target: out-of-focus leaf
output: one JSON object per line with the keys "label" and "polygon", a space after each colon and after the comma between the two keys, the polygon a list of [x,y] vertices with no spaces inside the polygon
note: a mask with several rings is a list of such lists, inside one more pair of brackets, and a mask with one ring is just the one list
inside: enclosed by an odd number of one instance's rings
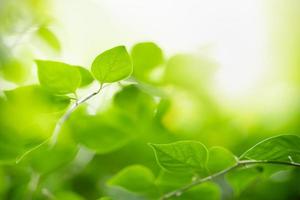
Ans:
{"label": "out-of-focus leaf", "polygon": [[108,197],[101,197],[101,198],[97,200],[112,200],[112,198]]}
{"label": "out-of-focus leaf", "polygon": [[189,190],[183,193],[178,197],[171,198],[171,199],[176,200],[200,200],[198,199],[205,200],[220,200],[221,198],[221,192],[219,188],[215,183],[209,182],[207,183],[205,183],[192,188]]}
{"label": "out-of-focus leaf", "polygon": [[143,194],[155,194],[155,189],[154,180],[155,180],[154,176],[151,171],[147,168],[143,166],[139,165],[134,165],[125,168],[122,170],[108,181],[109,186],[110,185],[119,186],[124,188],[132,192]]}
{"label": "out-of-focus leaf", "polygon": [[72,161],[76,155],[78,151],[78,145],[72,140],[71,140],[69,132],[63,128],[60,134],[56,144],[53,146],[50,145],[49,141],[44,142],[39,148],[29,153],[25,158],[21,160],[20,164],[25,166],[29,166],[36,172],[42,175],[48,174],[66,165]]}
{"label": "out-of-focus leaf", "polygon": [[165,144],[150,144],[154,151],[158,164],[164,169],[168,171],[175,172],[189,172],[193,171],[201,174],[206,173],[206,165],[208,157],[208,152],[206,148],[202,143],[195,141],[180,141],[175,143]]}
{"label": "out-of-focus leaf", "polygon": [[136,78],[142,81],[146,81],[147,82],[151,79],[150,75],[151,75],[152,70],[163,63],[164,59],[163,53],[159,46],[152,42],[143,42],[137,44],[132,48],[131,53],[132,60],[133,64],[133,69],[134,67],[133,73]]}
{"label": "out-of-focus leaf", "polygon": [[95,151],[100,154],[104,154],[118,149],[122,147],[130,141],[132,137],[130,133],[124,129],[116,122],[110,122],[105,119],[105,117],[99,115],[93,116],[85,114],[80,114],[78,115],[74,114],[69,121],[69,126],[73,136],[76,141],[82,144],[88,148]]}
{"label": "out-of-focus leaf", "polygon": [[70,101],[68,98],[61,96],[55,96],[39,86],[34,85],[19,88],[5,92],[7,100],[2,99],[0,105],[1,112],[0,113],[0,159],[4,162],[14,162],[19,156],[40,144],[50,136],[54,127],[56,122],[64,109],[68,106]]}
{"label": "out-of-focus leaf", "polygon": [[64,63],[52,61],[48,61],[38,60],[36,61],[38,68],[38,77],[41,85],[47,89],[48,90],[54,93],[61,94],[74,93],[76,90],[80,85],[81,81],[81,76],[79,70],[75,67]]}
{"label": "out-of-focus leaf", "polygon": [[94,79],[89,71],[89,70],[86,69],[80,66],[76,66],[78,69],[80,73],[81,77],[81,82],[80,87],[84,87],[90,84],[94,81]]}
{"label": "out-of-focus leaf", "polygon": [[300,137],[295,135],[279,135],[281,136],[272,137],[265,140],[257,144],[244,153],[240,158],[240,160],[254,160],[273,161],[286,162],[291,163],[295,162],[296,163],[300,163]]}
{"label": "out-of-focus leaf", "polygon": [[252,166],[245,168],[241,168],[231,171],[225,175],[226,179],[229,183],[233,190],[234,194],[235,198],[236,197],[243,191],[257,180],[260,178],[261,172],[262,172],[260,167],[253,166],[251,167]]}
{"label": "out-of-focus leaf", "polygon": [[125,87],[119,92],[114,96],[114,104],[119,108],[124,111],[129,115],[135,120],[138,120],[139,123],[144,124],[141,122],[149,122],[153,116],[154,115],[155,103],[153,97],[146,93],[142,91],[137,87],[134,85],[130,85]]}
{"label": "out-of-focus leaf", "polygon": [[5,61],[2,61],[2,65],[0,60],[0,71],[5,79],[16,83],[21,83],[25,81],[28,76],[28,74],[29,70],[27,68],[24,63],[23,64],[20,60],[13,58],[10,59]]}
{"label": "out-of-focus leaf", "polygon": [[61,50],[61,47],[59,39],[57,37],[53,31],[52,31],[48,28],[44,26],[43,26],[39,28],[37,32],[37,35],[44,41],[54,50],[58,52],[62,51]]}
{"label": "out-of-focus leaf", "polygon": [[55,195],[55,199],[60,200],[84,200],[84,198],[77,194],[73,192],[67,191],[62,191],[64,192],[59,192],[59,193]]}
{"label": "out-of-focus leaf", "polygon": [[163,170],[161,170],[156,180],[156,184],[160,191],[164,194],[172,191],[190,183],[191,183],[196,176],[192,173],[186,173],[170,172]]}
{"label": "out-of-focus leaf", "polygon": [[119,81],[127,77],[131,74],[133,69],[130,57],[125,47],[123,46],[117,46],[102,53],[96,57],[92,64],[91,71],[95,78],[101,83],[110,83]]}
{"label": "out-of-focus leaf", "polygon": [[203,89],[204,84],[209,83],[208,81],[211,77],[212,72],[215,68],[215,64],[206,58],[200,57],[194,55],[184,54],[180,54],[172,57],[168,60],[166,67],[164,78],[166,83],[177,85],[183,87],[190,89]]}
{"label": "out-of-focus leaf", "polygon": [[237,162],[237,158],[228,150],[224,148],[220,147],[213,147],[209,149],[209,156],[207,164],[207,167],[209,171],[211,174],[214,173],[221,171],[229,167],[230,167],[234,166]]}

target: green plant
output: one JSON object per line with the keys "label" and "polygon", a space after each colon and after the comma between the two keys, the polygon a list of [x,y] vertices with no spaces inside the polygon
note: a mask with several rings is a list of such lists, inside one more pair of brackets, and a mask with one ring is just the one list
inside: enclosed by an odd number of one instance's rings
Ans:
{"label": "green plant", "polygon": [[[162,50],[154,43],[147,42],[135,45],[130,53],[122,46],[117,46],[98,55],[92,63],[90,71],[83,67],[55,61],[36,60],[38,80],[40,84],[19,87],[13,90],[5,91],[5,96],[0,98],[0,163],[4,166],[2,170],[13,180],[0,194],[3,199],[110,199],[179,199],[183,200],[204,199],[212,200],[221,198],[221,192],[226,191],[225,182],[234,190],[233,198],[238,198],[241,193],[259,177],[272,175],[283,170],[289,170],[293,167],[300,167],[300,137],[293,135],[282,135],[269,138],[258,143],[238,157],[226,148],[215,146],[208,148],[200,142],[201,138],[194,138],[181,131],[171,131],[163,121],[169,119],[168,115],[177,117],[172,110],[172,98],[169,89],[170,85],[177,89],[174,93],[190,88],[203,102],[213,114],[207,118],[206,124],[222,124],[224,118],[202,86],[192,86],[191,80],[200,78],[204,74],[193,74],[199,60],[191,56],[176,55],[166,65]],[[103,91],[108,87],[116,88],[111,101],[102,111],[94,108],[89,113],[87,103]],[[166,74],[155,80],[151,79],[153,72],[163,66]],[[82,97],[77,97],[82,90],[89,94]],[[154,162],[152,147],[159,167]],[[201,64],[209,65],[207,61],[201,60]],[[0,179],[6,180],[0,170]]]}

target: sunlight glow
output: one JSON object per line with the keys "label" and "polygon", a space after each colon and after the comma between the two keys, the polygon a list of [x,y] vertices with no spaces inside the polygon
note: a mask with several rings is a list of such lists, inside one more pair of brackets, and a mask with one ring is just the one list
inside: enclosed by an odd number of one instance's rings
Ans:
{"label": "sunlight glow", "polygon": [[[266,44],[265,37],[266,28],[263,15],[264,11],[263,5],[265,1],[259,0],[230,0],[226,1],[218,0],[189,0],[185,1],[175,0],[155,0],[151,1],[143,0],[129,0],[125,1],[113,0],[59,0],[57,5],[67,5],[81,11],[75,16],[71,7],[68,11],[60,12],[60,7],[56,8],[59,17],[66,28],[66,34],[68,38],[64,38],[70,46],[65,52],[70,52],[65,55],[66,60],[72,60],[77,62],[88,63],[89,59],[85,54],[93,55],[101,50],[117,44],[124,44],[129,46],[140,41],[155,41],[165,50],[168,56],[178,52],[197,52],[209,49],[209,53],[220,65],[215,78],[214,86],[223,96],[234,97],[247,94],[256,87],[265,74],[266,70],[265,55]],[[82,52],[90,52],[84,54]]]}

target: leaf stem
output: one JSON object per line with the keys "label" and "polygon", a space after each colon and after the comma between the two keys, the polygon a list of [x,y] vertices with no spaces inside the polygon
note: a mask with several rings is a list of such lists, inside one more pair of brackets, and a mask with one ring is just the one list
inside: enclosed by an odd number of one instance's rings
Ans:
{"label": "leaf stem", "polygon": [[77,109],[77,107],[90,99],[99,93],[103,88],[103,84],[100,84],[100,85],[99,89],[95,92],[81,99],[79,99],[70,106],[69,108],[61,118],[57,122],[51,137],[50,140],[50,147],[53,147],[57,142],[58,137],[60,132],[63,125],[68,119],[73,112]]}
{"label": "leaf stem", "polygon": [[185,192],[193,187],[205,182],[212,180],[217,177],[222,176],[235,169],[246,165],[259,164],[266,164],[285,165],[297,167],[300,167],[300,163],[291,162],[279,161],[259,160],[240,160],[234,165],[221,171],[206,177],[199,179],[196,180],[191,183],[184,186],[180,188],[166,194],[161,197],[160,200],[164,200],[169,199],[173,197],[177,197],[180,196]]}

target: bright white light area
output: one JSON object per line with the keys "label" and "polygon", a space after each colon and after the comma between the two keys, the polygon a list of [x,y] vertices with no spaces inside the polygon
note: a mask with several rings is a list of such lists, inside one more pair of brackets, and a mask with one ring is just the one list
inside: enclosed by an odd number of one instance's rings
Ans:
{"label": "bright white light area", "polygon": [[215,86],[222,93],[230,97],[246,95],[254,88],[265,73],[265,37],[266,27],[263,20],[265,11],[263,7],[264,0],[150,0],[56,0],[56,7],[58,17],[66,28],[66,34],[69,46],[64,57],[68,60],[87,62],[87,56],[92,57],[105,49],[118,44],[130,45],[142,41],[155,41],[166,51],[167,55],[179,52],[194,52],[201,51],[213,57],[221,65],[216,75]]}

